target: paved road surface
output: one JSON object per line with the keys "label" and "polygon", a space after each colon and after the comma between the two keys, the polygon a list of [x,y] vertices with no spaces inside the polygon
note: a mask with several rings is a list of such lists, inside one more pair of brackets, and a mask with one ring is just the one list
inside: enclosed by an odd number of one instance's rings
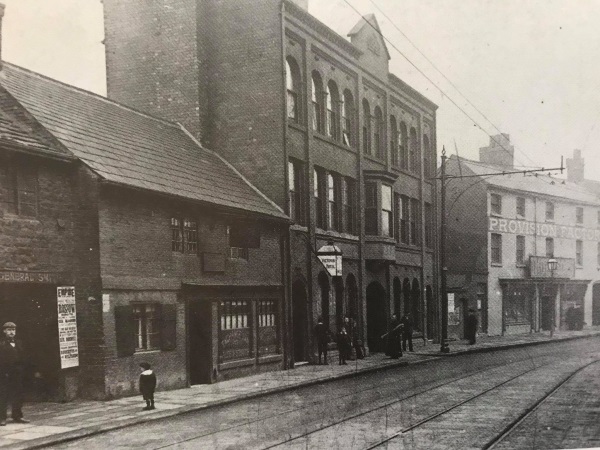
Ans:
{"label": "paved road surface", "polygon": [[[122,429],[51,448],[138,448],[153,449],[166,448],[189,449],[309,448],[348,449],[378,448],[441,449],[484,448],[525,411],[575,371],[600,357],[600,337],[523,348],[445,358],[309,387]],[[532,431],[523,425],[522,431],[508,436],[506,441],[497,444],[497,448],[518,448]],[[579,439],[583,444],[597,442],[599,430],[597,425]],[[575,388],[570,395],[565,394],[566,409],[570,401],[579,402],[579,392]],[[548,420],[558,427],[566,424],[562,417],[551,414]],[[550,435],[539,448],[556,447]],[[598,373],[600,363],[589,366],[590,373]],[[581,420],[592,420],[595,410]],[[592,377],[585,369],[580,375]],[[578,434],[576,427],[571,434]]]}

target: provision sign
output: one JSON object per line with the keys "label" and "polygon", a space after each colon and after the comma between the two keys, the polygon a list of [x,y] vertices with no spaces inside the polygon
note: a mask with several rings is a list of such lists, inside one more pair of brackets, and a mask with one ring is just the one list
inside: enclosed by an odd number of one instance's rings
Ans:
{"label": "provision sign", "polygon": [[577,240],[600,241],[600,229],[592,229],[580,227],[576,227],[547,223],[542,223],[520,220],[489,217],[489,231],[496,233],[506,233],[524,235],[534,235],[544,237],[572,239]]}
{"label": "provision sign", "polygon": [[62,369],[79,366],[76,313],[75,294],[75,288],[71,286],[57,288],[58,326],[59,344],[61,364]]}

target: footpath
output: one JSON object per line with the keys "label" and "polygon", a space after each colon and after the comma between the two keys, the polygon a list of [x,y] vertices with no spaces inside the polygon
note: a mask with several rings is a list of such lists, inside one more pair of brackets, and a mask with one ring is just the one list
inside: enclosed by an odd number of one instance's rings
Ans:
{"label": "footpath", "polygon": [[405,365],[416,364],[438,358],[457,356],[464,353],[487,352],[499,349],[534,345],[600,335],[600,326],[585,330],[557,332],[552,336],[542,333],[524,335],[493,337],[479,336],[476,344],[470,345],[465,341],[451,341],[449,345],[450,353],[441,354],[439,345],[416,340],[413,352],[405,352],[402,358],[390,359],[379,353],[361,360],[350,361],[344,366],[337,365],[337,358],[328,365],[302,365],[290,370],[264,373],[209,385],[198,385],[183,389],[157,392],[155,396],[157,409],[150,411],[142,411],[144,404],[140,395],[107,401],[78,401],[67,403],[40,403],[26,404],[24,408],[25,417],[32,423],[19,424],[8,422],[5,427],[0,427],[0,447],[10,449],[38,448],[145,422],[227,404],[310,385],[323,383],[364,373]]}

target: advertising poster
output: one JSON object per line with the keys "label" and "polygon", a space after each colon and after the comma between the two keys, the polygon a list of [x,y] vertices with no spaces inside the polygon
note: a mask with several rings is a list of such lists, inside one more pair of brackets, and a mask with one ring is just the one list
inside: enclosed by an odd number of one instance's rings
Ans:
{"label": "advertising poster", "polygon": [[58,326],[59,344],[61,363],[61,369],[79,366],[76,314],[75,293],[75,288],[71,286],[57,288]]}

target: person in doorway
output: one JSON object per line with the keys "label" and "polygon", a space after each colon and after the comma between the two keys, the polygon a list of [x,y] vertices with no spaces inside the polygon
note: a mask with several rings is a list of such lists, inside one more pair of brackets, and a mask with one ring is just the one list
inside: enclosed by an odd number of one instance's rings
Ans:
{"label": "person in doorway", "polygon": [[317,343],[318,351],[318,364],[320,365],[322,362],[322,356],[323,358],[323,364],[327,365],[327,348],[329,341],[330,336],[330,332],[327,326],[323,322],[322,318],[319,316],[317,325],[315,327],[314,331]]}
{"label": "person in doorway", "polygon": [[401,342],[402,330],[403,326],[398,317],[395,313],[392,315],[392,319],[388,333],[385,334],[381,337],[383,338],[387,337],[387,354],[391,359],[396,359],[402,356],[402,349]]}
{"label": "person in doorway", "polygon": [[337,335],[337,342],[339,358],[339,365],[347,365],[347,359],[349,359],[351,351],[351,343],[350,336],[346,330],[346,329],[343,325]]}
{"label": "person in doorway", "polygon": [[351,317],[350,322],[352,325],[352,330],[351,335],[352,341],[352,345],[355,351],[356,359],[364,359],[366,353],[363,342],[360,337],[360,335],[356,321]]}
{"label": "person in doorway", "polygon": [[144,400],[146,401],[146,406],[143,410],[151,410],[155,409],[154,398],[154,394],[157,382],[156,376],[152,369],[150,364],[146,362],[143,362],[139,365],[142,371],[140,375],[139,382],[139,388]]}
{"label": "person in doorway", "polygon": [[29,423],[29,420],[24,419],[22,410],[23,400],[23,380],[26,364],[26,359],[24,350],[21,342],[16,337],[16,324],[12,322],[6,322],[3,326],[3,333],[4,335],[0,341],[0,426],[5,426],[7,417],[7,408],[9,401],[11,405],[11,415],[13,422],[20,423]]}
{"label": "person in doorway", "polygon": [[410,313],[406,312],[403,316],[400,322],[401,322],[403,326],[402,337],[402,346],[404,351],[407,351],[407,343],[408,345],[408,351],[414,352],[413,347],[412,334],[413,336],[413,322]]}
{"label": "person in doorway", "polygon": [[469,309],[468,315],[466,319],[465,328],[465,336],[469,342],[469,345],[472,345],[476,343],[476,339],[478,323],[477,317],[473,309]]}

